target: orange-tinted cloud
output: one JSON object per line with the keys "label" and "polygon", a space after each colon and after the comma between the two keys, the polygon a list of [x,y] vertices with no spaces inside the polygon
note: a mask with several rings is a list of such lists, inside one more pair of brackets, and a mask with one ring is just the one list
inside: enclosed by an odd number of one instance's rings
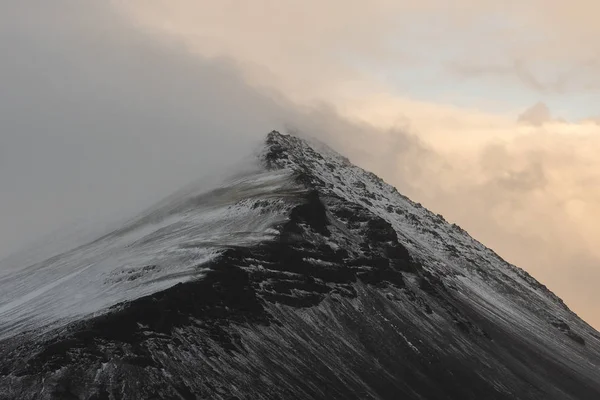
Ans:
{"label": "orange-tinted cloud", "polygon": [[541,102],[538,102],[524,111],[524,112],[519,115],[517,120],[520,123],[528,124],[536,126],[541,126],[548,122],[552,121],[552,116],[550,110],[547,105]]}

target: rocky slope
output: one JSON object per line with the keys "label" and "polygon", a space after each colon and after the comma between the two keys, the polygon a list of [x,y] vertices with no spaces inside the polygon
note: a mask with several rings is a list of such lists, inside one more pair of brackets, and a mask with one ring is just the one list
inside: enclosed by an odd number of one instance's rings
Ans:
{"label": "rocky slope", "polygon": [[561,300],[525,272],[509,264],[458,227],[416,204],[374,175],[359,168],[327,147],[272,131],[260,156],[261,168],[245,174],[209,194],[188,193],[157,208],[119,230],[75,250],[9,276],[0,276],[0,399],[536,399],[600,399],[600,335],[568,309]]}

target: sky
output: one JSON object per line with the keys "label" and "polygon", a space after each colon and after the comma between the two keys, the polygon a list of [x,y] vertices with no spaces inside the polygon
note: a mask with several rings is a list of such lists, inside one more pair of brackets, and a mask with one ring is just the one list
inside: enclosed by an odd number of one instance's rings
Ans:
{"label": "sky", "polygon": [[600,46],[599,3],[589,0],[556,1],[423,0],[418,3],[400,0],[256,1],[140,0],[56,0],[52,2],[1,2],[0,12],[0,259],[56,235],[67,226],[101,227],[112,220],[141,210],[191,181],[220,173],[249,153],[271,129],[298,131],[323,139],[359,165],[373,171],[413,199],[458,224],[509,261],[529,271],[592,325],[600,328],[600,223]]}

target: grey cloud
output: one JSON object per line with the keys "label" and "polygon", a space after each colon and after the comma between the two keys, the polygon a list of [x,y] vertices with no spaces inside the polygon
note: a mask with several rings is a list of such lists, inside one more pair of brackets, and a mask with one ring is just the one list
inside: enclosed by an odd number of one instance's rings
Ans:
{"label": "grey cloud", "polygon": [[310,134],[329,144],[334,148],[344,154],[349,156],[352,162],[375,172],[384,179],[393,182],[407,194],[415,192],[411,187],[419,182],[421,178],[430,175],[429,171],[433,168],[441,168],[442,158],[413,132],[410,125],[410,121],[406,119],[404,125],[395,127],[391,129],[380,129],[369,124],[349,120],[339,115],[333,106],[322,104],[320,107],[306,110],[289,119],[287,127],[292,131]]}
{"label": "grey cloud", "polygon": [[221,59],[209,60],[190,55],[182,48],[142,34],[130,28],[100,2],[84,2],[59,0],[51,2],[7,2],[0,6],[0,151],[2,158],[0,165],[0,257],[41,235],[76,219],[101,220],[107,216],[141,209],[197,177],[218,171],[245,154],[267,132],[276,127],[287,112],[281,104],[246,84],[231,61]]}
{"label": "grey cloud", "polygon": [[[0,68],[0,191],[0,258],[29,243],[77,220],[88,226],[103,225],[107,219],[138,212],[188,183],[206,175],[215,175],[252,151],[268,131],[289,126],[325,140],[344,151],[349,148],[339,145],[369,136],[371,127],[350,122],[340,117],[333,107],[325,105],[312,109],[297,108],[281,94],[262,91],[245,82],[234,60],[226,59],[209,59],[190,54],[176,42],[136,30],[101,2],[81,2],[73,0],[58,0],[53,2],[36,3],[18,2],[0,6],[0,50],[4,56]],[[406,137],[399,131],[394,134],[397,151],[416,145],[416,139]]]}

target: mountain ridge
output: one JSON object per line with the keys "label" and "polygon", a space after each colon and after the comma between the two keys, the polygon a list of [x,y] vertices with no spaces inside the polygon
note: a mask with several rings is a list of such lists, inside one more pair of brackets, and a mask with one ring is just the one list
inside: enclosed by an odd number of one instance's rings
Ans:
{"label": "mountain ridge", "polygon": [[[349,160],[325,146],[273,131],[267,137],[260,157],[265,171],[239,180],[215,193],[189,198],[166,213],[169,222],[137,235],[128,245],[142,254],[165,243],[185,252],[191,249],[211,255],[202,262],[193,257],[194,265],[173,272],[171,258],[159,258],[169,265],[145,265],[125,270],[125,281],[150,281],[184,273],[185,280],[163,287],[148,286],[153,291],[110,305],[98,315],[75,315],[65,325],[0,340],[0,386],[9,398],[157,398],[276,399],[280,398],[465,399],[588,399],[600,395],[600,335],[568,309],[558,297],[524,271],[508,263],[459,228],[412,201],[374,175],[351,164]],[[206,235],[206,230],[226,225],[221,234]],[[252,228],[251,232],[240,231],[241,226]]]}

